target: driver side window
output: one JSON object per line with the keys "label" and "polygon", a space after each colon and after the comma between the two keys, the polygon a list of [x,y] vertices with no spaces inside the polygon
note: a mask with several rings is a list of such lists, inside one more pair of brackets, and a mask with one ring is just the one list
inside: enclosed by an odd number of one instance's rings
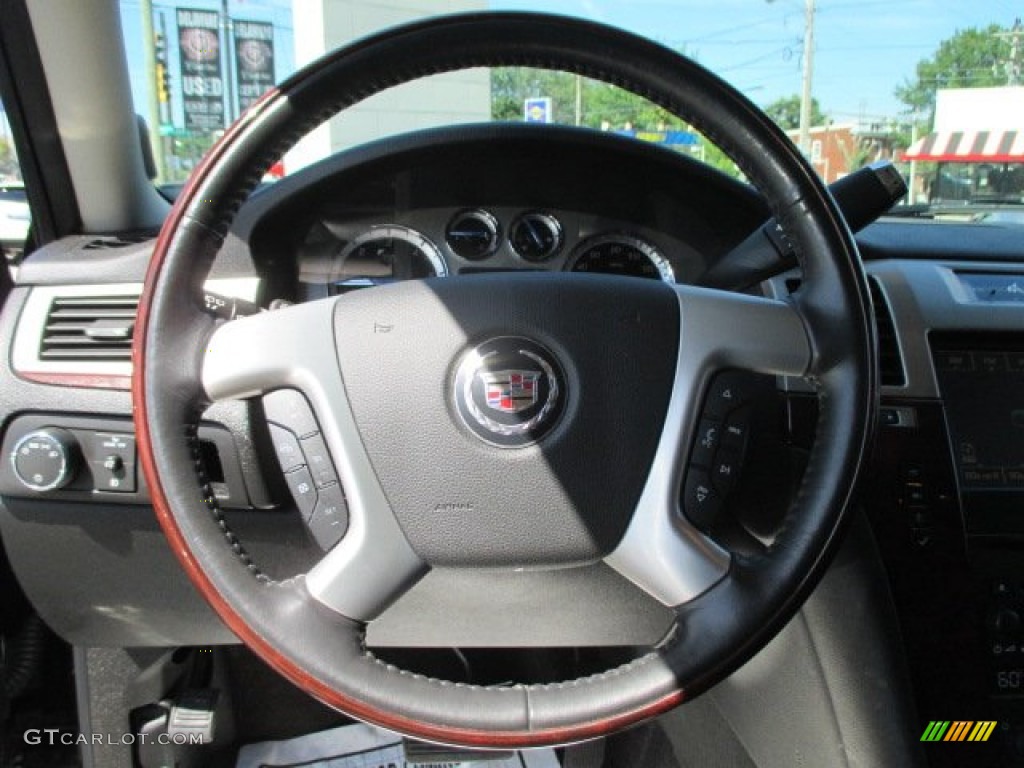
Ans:
{"label": "driver side window", "polygon": [[23,256],[25,243],[30,225],[30,214],[20,167],[7,115],[0,101],[0,247],[5,263],[12,271],[12,276]]}

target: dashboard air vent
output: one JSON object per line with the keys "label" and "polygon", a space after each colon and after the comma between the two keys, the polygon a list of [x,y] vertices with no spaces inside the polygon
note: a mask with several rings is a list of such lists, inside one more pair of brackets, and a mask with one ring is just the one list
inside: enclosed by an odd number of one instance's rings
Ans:
{"label": "dashboard air vent", "polygon": [[108,296],[54,297],[47,314],[39,355],[41,360],[110,361],[130,361],[132,338],[139,296],[123,296]]}
{"label": "dashboard air vent", "polygon": [[[874,308],[876,328],[879,348],[879,365],[880,381],[883,386],[904,386],[906,382],[898,338],[888,302],[877,278],[868,275],[868,286]],[[785,282],[787,292],[792,293],[799,289],[802,281],[798,278],[788,278]]]}
{"label": "dashboard air vent", "polygon": [[897,334],[887,299],[877,278],[869,275],[868,283],[875,314],[879,351],[879,363],[880,381],[883,386],[904,386],[906,382]]}

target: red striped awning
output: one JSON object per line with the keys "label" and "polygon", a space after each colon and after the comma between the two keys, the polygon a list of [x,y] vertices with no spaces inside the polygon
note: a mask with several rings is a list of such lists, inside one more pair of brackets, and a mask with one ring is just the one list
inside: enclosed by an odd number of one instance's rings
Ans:
{"label": "red striped awning", "polygon": [[904,160],[944,162],[1024,162],[1024,130],[1019,131],[970,131],[936,132],[916,141],[903,155]]}

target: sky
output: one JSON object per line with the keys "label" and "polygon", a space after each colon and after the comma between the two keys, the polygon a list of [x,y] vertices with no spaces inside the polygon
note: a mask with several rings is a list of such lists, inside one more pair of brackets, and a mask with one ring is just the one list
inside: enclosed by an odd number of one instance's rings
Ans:
{"label": "sky", "polygon": [[[1024,3],[1016,0],[816,0],[813,93],[825,113],[836,123],[896,117],[906,108],[892,95],[896,86],[913,77],[918,60],[931,56],[941,42],[960,29],[998,24],[1009,28],[1024,11]],[[801,92],[805,0],[545,0],[502,0],[491,4],[509,9],[540,8],[570,15],[579,15],[621,26],[686,53],[725,78],[760,105]]]}
{"label": "sky", "polygon": [[[941,41],[952,36],[957,30],[997,23],[1008,28],[1024,11],[1024,3],[1017,0],[816,0],[813,93],[828,116],[835,124],[900,118],[905,109],[893,94],[895,87],[913,76],[917,62],[933,53]],[[805,0],[483,0],[490,8],[533,9],[587,17],[624,27],[686,53],[731,82],[760,106],[800,92]],[[295,54],[291,18],[292,0],[228,0],[232,17],[273,22],[277,28],[275,51],[278,80],[290,73]],[[139,0],[121,0],[122,18],[137,105],[143,103]],[[222,0],[152,0],[157,14],[164,13],[172,30],[175,5],[219,10]],[[366,0],[385,9],[392,5],[429,7],[434,2],[442,11],[460,4],[457,0]],[[177,46],[172,46],[171,72],[177,73]],[[299,9],[307,0],[293,0]]]}

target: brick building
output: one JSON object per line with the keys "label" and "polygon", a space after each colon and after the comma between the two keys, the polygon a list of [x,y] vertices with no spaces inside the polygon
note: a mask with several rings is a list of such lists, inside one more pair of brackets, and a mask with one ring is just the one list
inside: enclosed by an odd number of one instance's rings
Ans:
{"label": "brick building", "polygon": [[[861,146],[853,124],[827,124],[810,128],[810,144],[809,158],[815,169],[826,183],[830,183],[850,173],[858,159]],[[799,131],[793,130],[786,133],[794,143],[799,143]]]}

